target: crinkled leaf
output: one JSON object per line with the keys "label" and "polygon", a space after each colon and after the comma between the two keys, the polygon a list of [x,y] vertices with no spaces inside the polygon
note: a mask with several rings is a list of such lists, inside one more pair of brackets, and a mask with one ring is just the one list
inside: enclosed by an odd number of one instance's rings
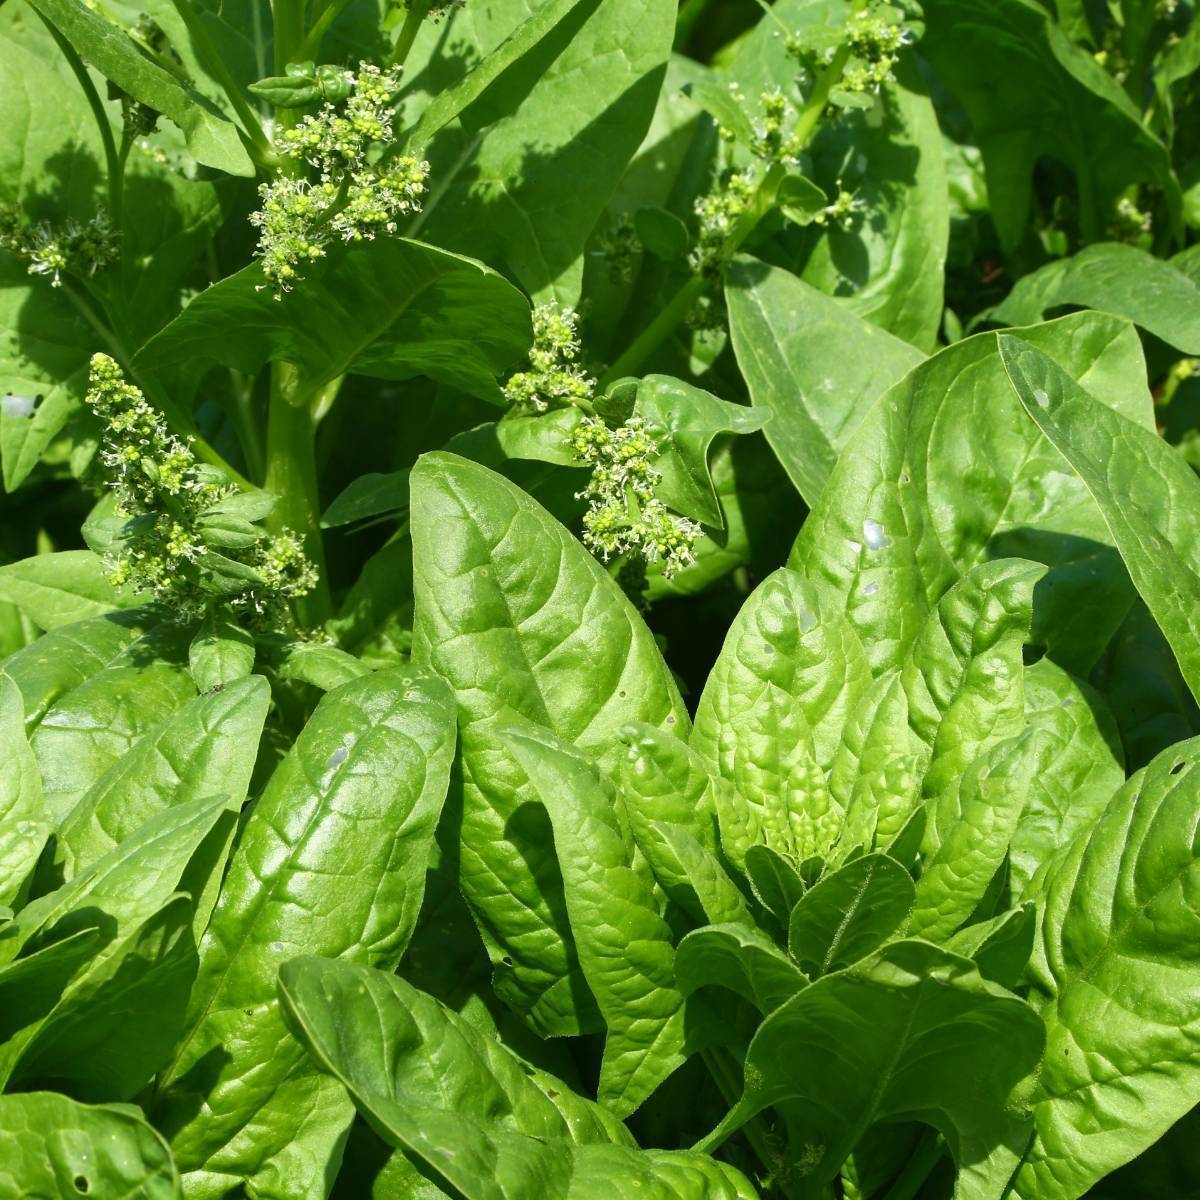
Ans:
{"label": "crinkled leaf", "polygon": [[15,1196],[63,1196],[68,1186],[97,1200],[180,1200],[179,1178],[167,1147],[160,1135],[129,1106],[87,1106],[53,1092],[33,1092],[0,1097],[0,1192]]}
{"label": "crinkled leaf", "polygon": [[192,995],[185,1034],[167,1071],[155,1112],[158,1125],[167,1133],[191,1194],[220,1196],[244,1178],[265,1191],[304,1180],[304,1195],[321,1196],[331,1156],[352,1116],[335,1083],[314,1073],[282,1025],[274,982],[281,961],[313,950],[394,970],[408,941],[420,906],[434,829],[443,804],[454,744],[452,697],[441,680],[381,672],[346,685],[324,697],[245,822],[200,950],[200,972]]}
{"label": "crinkled leaf", "polygon": [[417,614],[414,657],[449,680],[458,697],[462,752],[461,883],[497,969],[496,991],[544,1032],[576,1032],[597,1022],[570,941],[550,823],[519,766],[495,731],[497,726],[532,722],[596,757],[605,769],[615,768],[622,749],[617,733],[632,719],[687,732],[687,713],[650,633],[613,580],[571,534],[522,491],[496,473],[450,454],[426,454],[412,471],[412,521]]}
{"label": "crinkled leaf", "polygon": [[0,671],[0,746],[4,747],[0,761],[0,904],[14,907],[23,896],[25,887],[50,832],[42,800],[41,779],[36,760],[29,746],[25,731],[23,702],[20,691],[8,675]]}
{"label": "crinkled leaf", "polygon": [[0,598],[14,603],[40,627],[48,631],[118,609],[133,607],[134,599],[128,590],[114,587],[108,579],[101,559],[90,550],[71,550],[37,556],[0,566]]}
{"label": "crinkled leaf", "polygon": [[598,1092],[599,1101],[621,1118],[635,1111],[686,1058],[683,998],[675,986],[673,938],[647,881],[634,869],[632,848],[624,836],[610,795],[589,763],[561,745],[527,733],[511,731],[506,740],[550,816],[571,929],[582,970],[607,1027]]}
{"label": "crinkled leaf", "polygon": [[1047,1054],[1034,1109],[1038,1137],[1015,1182],[1013,1194],[1027,1200],[1065,1200],[1081,1195],[1090,1185],[1149,1146],[1195,1103],[1200,1090],[1200,977],[1194,949],[1199,935],[1195,898],[1200,879],[1195,842],[1196,813],[1200,807],[1200,743],[1192,739],[1164,753],[1122,787],[1099,820],[1077,839],[1046,880],[1038,951],[1043,960]]}
{"label": "crinkled leaf", "polygon": [[1013,388],[1031,419],[1048,437],[1084,483],[1104,516],[1136,587],[1170,643],[1193,694],[1200,697],[1200,531],[1200,482],[1184,459],[1155,434],[1103,406],[1042,353],[1019,338],[1001,334],[1002,353]]}
{"label": "crinkled leaf", "polygon": [[709,925],[687,934],[679,944],[675,963],[678,986],[687,995],[704,986],[721,986],[729,989],[756,1006],[763,1015],[767,1015],[806,986],[809,980],[790,958],[779,949],[769,937],[751,925],[741,923]]}
{"label": "crinkled leaf", "polygon": [[205,618],[189,646],[189,666],[195,686],[202,692],[232,684],[249,675],[254,665],[255,649],[253,636],[236,622],[214,611]]}

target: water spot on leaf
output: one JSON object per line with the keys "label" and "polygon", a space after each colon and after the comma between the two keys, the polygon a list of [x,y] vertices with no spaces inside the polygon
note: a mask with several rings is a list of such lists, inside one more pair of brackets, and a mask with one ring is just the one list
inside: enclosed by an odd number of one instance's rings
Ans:
{"label": "water spot on leaf", "polygon": [[1049,408],[1049,395],[1042,389],[1035,389],[1033,393],[1033,397],[1035,401],[1041,408]]}
{"label": "water spot on leaf", "polygon": [[27,418],[32,416],[40,397],[32,395],[21,395],[11,394],[0,398],[0,409],[5,416]]}
{"label": "water spot on leaf", "polygon": [[816,627],[817,623],[816,617],[806,609],[802,609],[798,614],[797,621],[801,633],[807,633]]}
{"label": "water spot on leaf", "polygon": [[871,582],[866,585],[863,590],[865,596],[872,596],[878,593],[880,586],[877,582]]}
{"label": "water spot on leaf", "polygon": [[880,550],[888,548],[893,544],[891,539],[886,535],[881,524],[869,518],[864,520],[863,525],[864,538],[869,550]]}
{"label": "water spot on leaf", "polygon": [[348,756],[348,748],[343,746],[336,749],[329,757],[326,764],[330,767],[334,767],[338,766],[346,760]]}

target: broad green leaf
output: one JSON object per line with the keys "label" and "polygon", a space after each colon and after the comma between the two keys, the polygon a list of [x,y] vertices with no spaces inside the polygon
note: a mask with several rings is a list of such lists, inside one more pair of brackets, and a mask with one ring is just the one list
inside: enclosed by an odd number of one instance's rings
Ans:
{"label": "broad green leaf", "polygon": [[[993,334],[961,340],[919,365],[882,397],[848,442],[794,548],[789,565],[832,590],[858,630],[876,676],[900,665],[927,612],[959,574],[988,559],[1017,555],[1051,567],[1035,596],[1034,640],[1061,666],[1085,675],[1102,652],[1132,598],[1128,578],[1116,554],[1107,527],[1083,485],[1063,469],[1060,455],[1031,425],[1012,395]],[[1154,425],[1140,345],[1132,327],[1105,314],[1080,314],[1021,331],[1112,408],[1149,428]]]}
{"label": "broad green leaf", "polygon": [[626,841],[609,791],[586,760],[551,740],[512,730],[506,740],[550,816],[569,919],[582,970],[607,1028],[597,1099],[622,1119],[635,1111],[686,1058],[683,999],[674,981],[674,948],[670,928],[659,912],[651,886],[633,867],[633,846]]}
{"label": "broad green leaf", "polygon": [[1200,1085],[1200,979],[1194,948],[1198,934],[1194,896],[1200,883],[1194,832],[1200,785],[1200,743],[1192,739],[1164,753],[1122,787],[1098,821],[1077,839],[1045,880],[1039,951],[1043,957],[1047,1053],[1034,1106],[1037,1138],[1015,1182],[1013,1194],[1025,1200],[1066,1200],[1083,1194],[1096,1181],[1149,1146],[1195,1103]]}
{"label": "broad green leaf", "polygon": [[6,1042],[22,1029],[40,1020],[54,1008],[72,978],[91,958],[102,938],[102,930],[93,926],[68,935],[27,956],[5,963],[0,969],[0,1040]]}
{"label": "broad green leaf", "polygon": [[214,363],[252,374],[269,361],[287,361],[300,369],[308,386],[316,387],[348,372],[391,381],[426,375],[498,404],[502,399],[496,377],[516,364],[528,348],[530,336],[529,304],[514,286],[483,264],[424,243],[400,238],[383,237],[333,250],[308,271],[303,285],[276,300],[255,263],[199,294],[180,315],[141,349],[136,362],[144,369],[171,374],[182,364]]}
{"label": "broad green leaf", "polygon": [[883,854],[871,854],[855,859],[818,881],[792,909],[788,930],[788,951],[804,972],[814,979],[859,961],[878,948],[903,926],[914,904],[914,886],[910,875],[899,863]]}
{"label": "broad green leaf", "polygon": [[755,1190],[735,1169],[690,1151],[638,1151],[624,1128],[602,1108],[573,1094],[563,1082],[520,1061],[505,1048],[397,977],[349,964],[308,958],[286,964],[280,972],[280,991],[289,1024],[320,1068],[340,1079],[379,1135],[414,1159],[447,1189],[470,1200],[516,1200],[536,1194],[595,1200],[611,1195],[615,1181],[650,1200],[755,1200]]}
{"label": "broad green leaf", "polygon": [[1014,895],[1026,895],[1029,884],[1039,867],[1059,848],[1074,840],[1104,809],[1116,788],[1124,781],[1123,755],[1116,725],[1102,695],[1045,659],[1025,669],[1025,713],[1031,728],[1041,731],[1039,762],[1033,773],[1028,797],[1010,846],[1010,870]]}
{"label": "broad green leaf", "polygon": [[73,550],[36,556],[0,566],[0,598],[14,603],[43,629],[49,631],[118,609],[132,607],[133,601],[129,591],[116,588],[108,581],[102,561],[91,550]]}
{"label": "broad green leaf", "polygon": [[211,865],[205,854],[205,844],[215,840],[224,841],[232,810],[224,797],[202,797],[167,809],[150,818],[112,851],[58,889],[27,904],[12,923],[0,930],[0,961],[9,962],[18,954],[25,956],[81,928],[99,927],[106,940],[127,932],[160,911],[178,891],[196,896]]}
{"label": "broad green leaf", "polygon": [[656,487],[657,496],[676,511],[708,526],[721,528],[724,522],[709,470],[709,454],[716,436],[723,434],[744,434],[756,431],[769,420],[769,411],[730,403],[683,382],[666,376],[652,375],[643,379],[638,388],[635,412],[644,418],[659,440],[660,452],[653,464],[663,477]]}
{"label": "broad green leaf", "polygon": [[955,1195],[964,1200],[999,1194],[987,1182],[996,1173],[1016,1168],[1029,1128],[1010,1106],[1013,1091],[1027,1079],[1040,1060],[1044,1037],[1039,1017],[1025,1002],[981,978],[973,964],[923,941],[902,941],[887,945],[860,963],[815,982],[774,1011],[761,1025],[746,1055],[746,1091],[727,1119],[697,1147],[711,1150],[766,1106],[786,1104],[793,1135],[805,1145],[812,1167],[806,1177],[809,1187],[833,1179],[858,1140],[877,1122],[915,1120],[937,1127],[960,1168]]}
{"label": "broad green leaf", "polygon": [[32,871],[50,833],[42,800],[41,779],[36,760],[29,746],[24,727],[24,709],[20,691],[8,675],[0,671],[0,745],[4,749],[0,761],[0,904],[11,907],[18,906]]}
{"label": "broad green leaf", "polygon": [[745,859],[745,870],[754,895],[766,910],[775,917],[781,928],[785,929],[791,912],[803,897],[806,889],[795,859],[783,854],[766,844],[756,844],[748,848]]}
{"label": "broad green leaf", "polygon": [[[25,480],[76,409],[87,383],[91,333],[82,317],[61,294],[43,281],[32,281],[17,261],[3,254],[0,264],[0,457],[5,491],[14,492]],[[0,94],[9,95],[10,80],[0,46]]]}
{"label": "broad green leaf", "polygon": [[179,1178],[164,1140],[129,1106],[87,1106],[53,1092],[32,1092],[0,1097],[0,1193],[21,1197],[87,1195],[95,1200],[180,1200]]}
{"label": "broad green leaf", "polygon": [[809,980],[790,958],[779,949],[771,939],[751,925],[741,923],[709,925],[687,934],[678,945],[675,962],[678,987],[687,995],[704,986],[720,986],[728,988],[756,1006],[763,1015],[767,1015],[806,986]]}
{"label": "broad green leaf", "polygon": [[37,639],[7,659],[3,667],[20,689],[24,700],[26,725],[31,732],[42,720],[50,707],[104,669],[124,662],[132,652],[135,661],[143,657],[142,652],[151,648],[142,640],[153,623],[146,612],[135,611],[94,618],[56,630]]}
{"label": "broad green leaf", "polygon": [[270,688],[263,677],[249,677],[191,700],[159,726],[139,739],[86,793],[59,828],[56,852],[63,860],[63,872],[68,879],[118,845],[143,822],[164,809],[199,798],[224,795],[234,809],[245,801],[270,700]]}
{"label": "broad green leaf", "polygon": [[1001,559],[972,568],[940,599],[915,641],[899,677],[907,699],[908,727],[928,752],[922,793],[935,797],[953,784],[986,749],[1002,739],[1016,735],[1024,727],[1023,646],[1028,639],[1034,586],[1046,568],[1020,559]]}
{"label": "broad green leaf", "polygon": [[1008,848],[1033,788],[1033,779],[1047,750],[1044,735],[1037,731],[996,743],[947,786],[946,791],[927,807],[930,815],[925,834],[923,863],[909,926],[911,935],[942,942],[967,920],[979,904],[996,873],[1002,867]]}
{"label": "broad green leaf", "polygon": [[841,809],[829,792],[826,775],[833,760],[844,723],[870,683],[867,661],[854,629],[816,586],[786,568],[767,578],[738,613],[700,699],[691,743],[712,773],[732,784],[742,802],[754,809],[766,844],[798,861],[830,848],[841,825]]}
{"label": "broad green leaf", "polygon": [[1045,433],[1087,487],[1104,517],[1135,585],[1171,645],[1193,695],[1200,696],[1200,645],[1197,622],[1200,611],[1200,482],[1182,457],[1158,436],[1101,405],[1052,361],[1019,338],[1001,335],[1000,345],[1012,386],[1032,421]]}
{"label": "broad green leaf", "polygon": [[461,883],[497,969],[496,992],[545,1034],[561,1034],[595,1026],[597,1018],[571,945],[551,827],[525,776],[496,732],[498,727],[531,722],[595,757],[604,770],[615,770],[622,748],[618,732],[632,720],[687,733],[687,713],[650,633],[613,580],[573,536],[521,490],[496,473],[448,453],[422,456],[410,477],[417,618],[414,659],[448,679],[458,698],[462,765]]}
{"label": "broad green leaf", "polygon": [[80,0],[29,0],[35,9],[52,23],[81,56],[125,92],[175,123],[181,130],[196,161],[233,175],[252,176],[255,169],[240,139],[238,128],[223,116],[210,101],[142,54],[126,32],[83,4]]}
{"label": "broad green leaf", "polygon": [[[436,185],[412,231],[438,244],[479,257],[503,270],[537,301],[575,302],[580,292],[583,246],[624,168],[649,126],[670,52],[676,9],[675,0],[591,0],[535,6],[527,0],[502,0],[485,8],[455,10],[442,28],[427,22],[407,62],[409,112],[436,105],[459,81],[462,61],[483,63],[490,74],[492,54],[508,59],[502,45],[535,12],[539,40],[446,127],[441,111],[428,124],[442,131],[428,140],[418,118],[418,133]],[[454,47],[458,61],[442,49]]]}
{"label": "broad green leaf", "polygon": [[[176,663],[152,659],[139,665],[112,665],[98,672],[53,702],[29,737],[41,771],[47,813],[53,824],[59,825],[106,772],[131,751],[135,744],[195,696],[195,690],[186,668]],[[14,664],[8,666],[20,686],[20,677],[13,672]]]}
{"label": "broad green leaf", "polygon": [[349,1105],[333,1082],[314,1073],[283,1027],[275,994],[275,976],[281,961],[313,950],[394,970],[408,942],[421,902],[433,833],[444,799],[454,742],[452,700],[442,681],[380,672],[326,694],[244,824],[211,920],[200,945],[200,972],[192,995],[185,1034],[166,1072],[155,1110],[157,1124],[168,1135],[191,1196],[220,1196],[245,1178],[262,1192],[303,1182],[303,1195],[323,1196],[329,1160],[350,1122]]}
{"label": "broad green leaf", "polygon": [[189,646],[189,666],[195,686],[202,692],[236,682],[249,675],[254,665],[255,649],[253,636],[235,622],[214,611],[205,618]]}
{"label": "broad green leaf", "polygon": [[1071,44],[1043,6],[1031,0],[931,0],[922,4],[926,27],[920,50],[968,112],[975,141],[983,152],[992,217],[1003,246],[1013,248],[1025,232],[1032,201],[1033,172],[1036,162],[1045,155],[1067,166],[1076,175],[1085,240],[1097,241],[1116,198],[1132,184],[1141,182],[1161,186],[1170,197],[1179,195],[1166,150],[1143,125],[1140,114],[1119,85],[1088,52]]}
{"label": "broad green leaf", "polygon": [[[665,851],[658,860],[651,860],[659,882],[670,896],[673,888],[685,887],[696,900],[689,906],[695,916],[712,923],[738,923],[750,925],[754,923],[743,895],[729,877],[715,853],[702,844],[684,827],[666,822],[656,822],[653,829]],[[662,874],[657,874],[666,864]]]}
{"label": "broad green leaf", "polygon": [[13,1064],[11,1082],[18,1084],[48,1080],[70,1085],[71,1093],[90,1100],[131,1100],[168,1058],[182,1027],[197,962],[192,930],[193,906],[190,897],[179,895],[137,927],[109,945],[103,960],[84,969],[69,983],[52,1011],[48,1013]]}
{"label": "broad green leaf", "polygon": [[268,650],[267,656],[279,677],[285,679],[294,679],[317,687],[324,691],[329,691],[368,673],[370,668],[358,658],[330,644],[291,641],[278,646],[262,647]]}
{"label": "broad green leaf", "polygon": [[1119,243],[1105,243],[1086,247],[1076,255],[1053,262],[1018,280],[1005,300],[988,314],[989,320],[1010,325],[1031,325],[1056,306],[1075,305],[1110,313],[1133,322],[1186,354],[1200,354],[1200,287],[1182,271],[1136,247]]}
{"label": "broad green leaf", "polygon": [[[848,227],[809,225],[805,231],[812,248],[803,256],[801,277],[856,314],[926,353],[934,349],[942,317],[949,218],[942,134],[920,72],[910,52],[902,51],[896,63],[894,80],[883,85],[877,99],[864,112],[846,113],[838,120],[824,123],[811,143],[812,178],[832,197],[844,188],[861,202],[865,212],[850,221]],[[794,78],[795,62],[787,68]]]}
{"label": "broad green leaf", "polygon": [[843,446],[877,398],[924,358],[916,348],[884,331],[785,270],[744,257],[737,260],[726,276],[725,290],[734,349],[754,407],[766,407],[773,413],[763,432],[795,486],[810,507],[816,503]]}

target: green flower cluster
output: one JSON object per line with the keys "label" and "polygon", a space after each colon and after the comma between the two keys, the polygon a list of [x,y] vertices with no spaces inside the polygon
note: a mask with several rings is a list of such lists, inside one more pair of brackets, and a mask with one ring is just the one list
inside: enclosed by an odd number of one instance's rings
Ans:
{"label": "green flower cluster", "polygon": [[844,231],[850,229],[866,206],[863,200],[854,193],[846,190],[839,179],[837,198],[813,217],[814,224],[826,226],[834,226]]}
{"label": "green flower cluster", "polygon": [[299,280],[304,264],[323,257],[331,240],[356,241],[371,238],[381,232],[394,233],[400,217],[420,210],[430,164],[413,155],[380,155],[393,136],[392,100],[398,87],[398,77],[362,62],[356,75],[348,75],[349,91],[342,104],[327,103],[275,137],[275,148],[282,157],[307,164],[316,170],[316,180],[285,174],[259,187],[262,206],[250,219],[260,231],[258,252],[265,273],[279,296]]}
{"label": "green flower cluster", "polygon": [[511,375],[503,390],[505,398],[515,408],[535,413],[547,412],[550,408],[591,403],[596,380],[587,375],[578,362],[582,347],[577,334],[577,315],[574,309],[550,303],[536,307],[533,312],[533,346],[529,354],[529,369]]}
{"label": "green flower cluster", "polygon": [[257,621],[286,622],[286,601],[310,592],[318,580],[297,536],[286,531],[273,537],[255,523],[271,509],[273,497],[238,492],[214,469],[198,462],[189,446],[173,434],[137,387],[126,381],[116,361],[101,353],[92,357],[86,402],[104,425],[99,457],[116,497],[118,515],[127,519],[110,551],[110,576],[115,584],[148,593],[177,620],[194,620],[216,604],[225,604]]}
{"label": "green flower cluster", "polygon": [[775,87],[760,96],[760,116],[753,124],[753,140],[749,148],[755,156],[769,163],[778,162],[793,165],[797,162],[802,146],[792,130],[798,112],[779,87]]}
{"label": "green flower cluster", "polygon": [[747,210],[754,198],[756,183],[753,170],[748,168],[743,170],[726,172],[717,188],[697,199],[694,208],[698,221],[697,239],[689,254],[690,266],[699,273],[710,275],[718,271],[722,265],[724,246],[738,219]]}
{"label": "green flower cluster", "polygon": [[657,441],[643,419],[635,415],[614,429],[598,418],[585,416],[568,441],[581,459],[593,467],[589,485],[577,495],[588,500],[589,507],[583,518],[585,544],[606,562],[615,556],[629,556],[650,562],[661,561],[667,578],[694,562],[694,545],[701,532],[699,524],[671,512],[654,493],[662,475],[652,464],[659,452]]}
{"label": "green flower cluster", "polygon": [[882,84],[894,80],[894,70],[900,51],[912,39],[904,26],[868,10],[853,14],[847,24],[845,35],[854,57],[844,70],[839,89],[845,92],[873,94],[878,92]]}
{"label": "green flower cluster", "polygon": [[61,287],[63,272],[91,277],[110,264],[117,258],[119,236],[103,210],[84,223],[72,220],[59,227],[45,222],[26,224],[16,207],[0,206],[0,249],[6,250],[28,265],[29,274],[48,277],[52,286]]}

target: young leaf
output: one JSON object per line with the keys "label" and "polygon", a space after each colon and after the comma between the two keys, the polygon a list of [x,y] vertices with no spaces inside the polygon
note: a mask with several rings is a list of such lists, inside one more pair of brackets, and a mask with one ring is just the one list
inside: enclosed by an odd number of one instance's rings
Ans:
{"label": "young leaf", "polygon": [[461,883],[497,969],[496,991],[544,1033],[577,1032],[597,1020],[571,945],[551,827],[524,774],[495,729],[528,721],[595,756],[604,770],[615,770],[622,747],[617,734],[631,720],[686,732],[687,712],[649,631],[610,576],[565,528],[521,490],[490,470],[449,454],[426,454],[411,475],[413,549],[417,608],[414,658],[449,680],[458,698],[462,770]]}
{"label": "young leaf", "polygon": [[768,407],[773,415],[763,432],[810,509],[816,503],[843,446],[877,398],[924,358],[913,346],[885,332],[787,271],[744,257],[736,260],[726,277],[725,290],[734,349],[754,407]]}
{"label": "young leaf", "polygon": [[1018,337],[1000,335],[1001,352],[1013,388],[1033,422],[1043,431],[1085,484],[1103,515],[1136,587],[1170,643],[1193,695],[1200,697],[1200,641],[1196,617],[1200,610],[1200,532],[1196,523],[1200,505],[1200,482],[1186,461],[1156,435],[1098,403],[1051,360]]}
{"label": "young leaf", "polygon": [[115,847],[147,819],[166,808],[199,798],[224,795],[232,808],[240,809],[247,793],[270,700],[270,689],[265,679],[256,676],[237,681],[222,690],[194,698],[155,729],[142,737],[91,787],[60,826],[55,855],[61,857],[64,876],[69,879]]}
{"label": "young leaf", "polygon": [[516,363],[527,350],[531,335],[528,303],[516,288],[483,264],[418,241],[386,237],[338,248],[309,268],[303,285],[277,299],[264,287],[261,267],[252,264],[199,294],[180,315],[143,347],[136,360],[139,368],[170,375],[183,364],[216,363],[251,375],[269,361],[286,361],[298,366],[308,386],[316,387],[348,372],[391,381],[426,375],[496,404],[503,401],[496,377]]}
{"label": "young leaf", "polygon": [[54,1092],[31,1092],[0,1097],[0,1185],[13,1196],[64,1195],[62,1188],[68,1183],[77,1194],[87,1194],[103,1199],[121,1197],[130,1200],[179,1200],[181,1194],[178,1176],[167,1147],[159,1134],[129,1105],[87,1106]]}
{"label": "young leaf", "polygon": [[635,411],[646,420],[660,441],[661,452],[653,463],[663,476],[655,492],[671,508],[710,527],[723,528],[724,522],[709,470],[709,455],[715,438],[721,434],[746,434],[756,431],[769,421],[770,411],[730,403],[683,382],[666,376],[650,375],[639,383]]}
{"label": "young leaf", "polygon": [[154,111],[164,115],[181,129],[193,157],[200,163],[234,175],[253,176],[254,167],[243,145],[238,128],[221,114],[212,103],[141,53],[124,30],[77,0],[30,0],[34,8],[51,23],[85,60],[125,92]]}
{"label": "young leaf", "polygon": [[767,845],[799,862],[813,853],[824,853],[836,839],[842,812],[831,796],[825,778],[834,757],[842,727],[870,682],[867,662],[856,633],[816,587],[786,568],[770,576],[755,592],[736,617],[700,701],[691,743],[713,774],[731,783],[743,803],[754,809]]}
{"label": "young leaf", "polygon": [[914,886],[909,873],[898,863],[884,854],[871,854],[855,859],[820,880],[792,909],[788,930],[788,951],[811,979],[855,963],[875,950],[902,927],[914,903]]}
{"label": "young leaf", "polygon": [[1199,933],[1192,897],[1200,881],[1194,830],[1200,795],[1200,743],[1192,739],[1164,753],[1120,789],[1099,820],[1079,837],[1043,883],[1044,909],[1039,940],[1043,958],[1047,1052],[1034,1107],[1037,1138],[1015,1181],[1013,1195],[1025,1200],[1066,1200],[1081,1195],[1096,1181],[1149,1146],[1194,1104],[1199,1084],[1200,972],[1191,949]]}
{"label": "young leaf", "polygon": [[433,832],[443,803],[454,744],[452,699],[442,681],[380,671],[325,695],[246,821],[200,950],[200,973],[192,994],[186,1032],[166,1072],[155,1112],[191,1189],[214,1195],[246,1178],[265,1190],[305,1180],[305,1195],[322,1195],[324,1171],[352,1115],[336,1084],[314,1074],[281,1024],[274,979],[281,961],[310,949],[394,970],[409,940],[421,901]]}
{"label": "young leaf", "polygon": [[635,1111],[686,1058],[683,999],[674,982],[674,949],[670,928],[660,914],[651,887],[633,868],[632,846],[627,845],[610,798],[591,765],[561,745],[515,729],[506,737],[515,756],[550,815],[572,933],[585,978],[595,997],[607,1028],[597,1099],[622,1119]]}
{"label": "young leaf", "polygon": [[601,1107],[574,1094],[565,1083],[524,1063],[502,1045],[399,978],[351,964],[308,958],[286,963],[280,971],[280,995],[289,1025],[320,1069],[340,1079],[379,1135],[417,1160],[445,1188],[470,1200],[520,1200],[538,1192],[587,1200],[604,1200],[617,1179],[640,1195],[687,1200],[756,1200],[756,1191],[735,1169],[690,1151],[638,1151],[626,1129]]}
{"label": "young leaf", "polygon": [[1041,1056],[1044,1036],[1038,1015],[1021,1000],[981,978],[972,963],[922,941],[902,941],[887,945],[860,963],[815,982],[775,1010],[760,1027],[747,1053],[745,1094],[724,1122],[696,1148],[713,1149],[765,1107],[784,1104],[794,1133],[813,1165],[806,1177],[811,1187],[834,1178],[850,1151],[871,1125],[884,1121],[916,1120],[936,1126],[959,1166],[957,1194],[971,1197],[987,1195],[972,1178],[1014,1169],[1027,1138],[1028,1124],[1009,1110],[1010,1094],[1032,1073]]}
{"label": "young leaf", "polygon": [[678,945],[675,964],[679,989],[687,996],[703,986],[722,986],[736,993],[757,1007],[765,1017],[807,985],[809,981],[795,963],[779,950],[772,940],[751,924],[711,924],[687,934]]}
{"label": "young leaf", "polygon": [[254,665],[255,649],[253,636],[235,622],[214,611],[205,618],[189,647],[189,667],[196,686],[202,693],[236,682],[249,675]]}

